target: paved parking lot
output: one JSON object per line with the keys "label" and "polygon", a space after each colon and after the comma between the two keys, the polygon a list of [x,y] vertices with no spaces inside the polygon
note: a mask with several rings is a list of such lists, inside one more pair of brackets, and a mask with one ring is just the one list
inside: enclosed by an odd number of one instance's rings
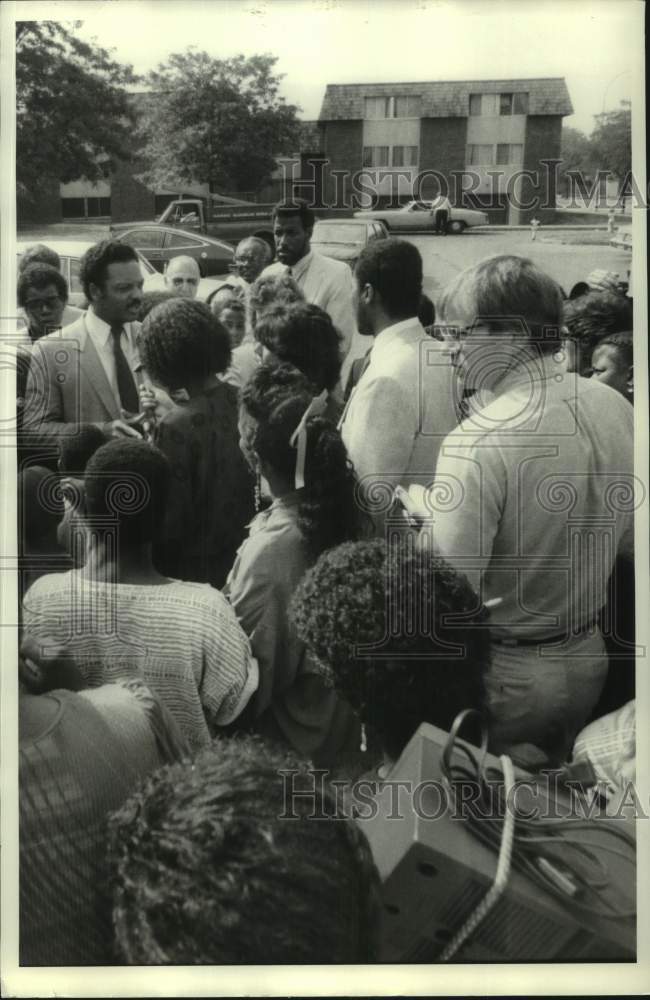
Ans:
{"label": "paved parking lot", "polygon": [[615,271],[624,281],[631,266],[631,253],[608,246],[573,245],[557,242],[563,235],[556,230],[552,235],[553,242],[546,242],[542,231],[538,232],[536,241],[532,242],[528,231],[486,231],[478,233],[465,233],[459,236],[408,236],[409,241],[418,247],[423,258],[426,291],[434,300],[439,290],[460,271],[488,256],[499,254],[515,254],[528,257],[558,281],[567,293],[576,282],[583,280],[595,268]]}

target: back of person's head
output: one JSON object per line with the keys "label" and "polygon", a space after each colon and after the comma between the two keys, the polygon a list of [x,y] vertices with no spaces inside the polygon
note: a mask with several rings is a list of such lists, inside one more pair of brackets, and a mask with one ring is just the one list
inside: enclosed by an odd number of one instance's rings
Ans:
{"label": "back of person's head", "polygon": [[328,314],[316,305],[304,303],[298,303],[288,306],[277,306],[269,310],[257,321],[254,337],[279,361],[293,365],[307,376],[319,393],[325,389],[330,393],[338,383],[341,367],[340,345],[341,338]]}
{"label": "back of person's head", "polygon": [[58,465],[59,473],[79,478],[83,477],[88,461],[100,447],[107,443],[108,439],[100,428],[91,424],[83,424],[70,429],[70,433],[64,435],[59,439],[58,446],[59,454]]}
{"label": "back of person's head", "polygon": [[41,243],[31,245],[25,249],[18,261],[18,272],[19,274],[31,265],[37,263],[50,265],[60,272],[61,263],[59,254],[53,249]]}
{"label": "back of person's head", "polygon": [[298,634],[344,699],[348,701],[370,733],[376,736],[389,758],[396,760],[419,725],[426,721],[448,731],[462,709],[484,709],[484,678],[489,659],[489,637],[485,625],[487,614],[466,579],[441,558],[417,550],[405,541],[398,544],[379,539],[344,544],[323,554],[302,580],[293,597],[289,613]]}
{"label": "back of person's head", "polygon": [[298,198],[282,200],[274,206],[272,213],[272,220],[279,219],[284,219],[298,216],[305,231],[312,231],[316,220],[314,213],[305,199]]}
{"label": "back of person's head", "polygon": [[606,335],[628,331],[632,328],[633,315],[632,302],[627,296],[615,291],[591,291],[566,304],[564,317],[570,338],[578,344],[585,358],[587,368],[589,360],[588,356],[601,338]]}
{"label": "back of person's head", "polygon": [[128,263],[139,260],[136,250],[128,244],[112,239],[106,239],[95,244],[86,251],[80,262],[80,279],[86,298],[91,301],[90,285],[103,288],[108,272],[109,265],[116,263]]}
{"label": "back of person's head", "polygon": [[564,301],[558,283],[543,271],[531,260],[514,255],[497,255],[486,259],[459,273],[444,290],[438,302],[438,314],[441,321],[453,324],[461,317],[465,326],[479,324],[491,333],[520,333],[534,342],[539,351],[546,354],[556,352],[561,345]]}
{"label": "back of person's head", "polygon": [[194,300],[175,297],[154,307],[145,320],[140,332],[139,345],[142,362],[152,380],[168,391],[183,388],[206,378],[211,374],[223,372],[228,368],[231,360],[230,338],[227,332],[205,303]]}
{"label": "back of person's head", "polygon": [[[318,415],[310,416],[305,423],[304,487],[298,487],[296,477],[299,450],[297,441],[291,442],[307,410],[314,401],[314,387],[304,375],[289,364],[264,364],[257,367],[243,388],[241,395],[241,406],[253,423],[247,445],[263,464],[289,484],[301,489],[298,511],[298,523],[305,542],[313,557],[326,549],[345,540],[358,537],[362,527],[360,512],[355,500],[355,478],[341,436],[333,424]],[[318,410],[324,409],[324,399]]]}
{"label": "back of person's head", "polygon": [[143,292],[141,303],[138,313],[138,321],[142,324],[154,307],[175,297],[174,292],[160,289],[151,291]]}
{"label": "back of person's head", "polygon": [[384,311],[387,315],[396,319],[403,319],[418,316],[421,303],[423,272],[421,255],[413,244],[396,238],[372,241],[361,252],[355,270],[355,278],[360,290],[369,284],[379,297]]}
{"label": "back of person's head", "polygon": [[418,318],[423,327],[434,325],[436,316],[434,302],[423,292],[420,297],[420,306],[418,312]]}
{"label": "back of person's head", "polygon": [[59,270],[50,264],[37,262],[30,264],[21,270],[18,278],[17,289],[17,299],[19,307],[24,308],[27,302],[29,292],[33,290],[42,291],[51,286],[55,287],[59,298],[65,303],[68,299],[68,288],[66,280]]}
{"label": "back of person's head", "polygon": [[289,274],[283,273],[279,275],[260,275],[251,286],[249,297],[249,305],[251,320],[253,327],[264,312],[270,308],[279,305],[288,305],[305,301],[305,296],[295,280]]}
{"label": "back of person's head", "polygon": [[97,517],[104,525],[107,520],[115,524],[117,529],[116,537],[118,545],[146,544],[159,539],[163,523],[170,481],[170,468],[165,454],[143,440],[125,438],[112,440],[100,447],[87,462],[84,476],[85,514],[90,521]]}
{"label": "back of person's head", "polygon": [[113,893],[113,920],[118,956],[129,965],[233,965],[263,961],[279,964],[371,962],[377,955],[378,877],[366,839],[357,825],[347,818],[324,782],[320,782],[289,752],[251,737],[217,741],[192,760],[161,768],[109,820],[109,863]]}

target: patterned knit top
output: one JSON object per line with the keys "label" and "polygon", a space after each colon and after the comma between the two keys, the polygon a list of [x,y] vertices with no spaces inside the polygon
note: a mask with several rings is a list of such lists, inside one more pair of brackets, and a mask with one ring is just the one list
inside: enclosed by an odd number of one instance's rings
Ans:
{"label": "patterned knit top", "polygon": [[251,656],[249,642],[224,595],[208,585],[173,580],[159,585],[113,584],[93,581],[78,570],[41,577],[28,591],[23,602],[24,628],[31,636],[63,645],[90,687],[121,679],[140,678],[153,690],[171,714],[193,750],[206,745],[217,728],[231,723],[243,709],[258,684],[258,664]]}

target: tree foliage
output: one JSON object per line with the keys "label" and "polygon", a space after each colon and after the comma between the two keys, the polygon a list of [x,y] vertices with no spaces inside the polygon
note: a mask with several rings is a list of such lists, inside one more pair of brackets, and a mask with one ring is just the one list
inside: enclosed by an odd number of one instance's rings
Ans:
{"label": "tree foliage", "polygon": [[292,151],[298,136],[297,109],[278,94],[282,77],[273,71],[277,58],[270,55],[216,59],[191,47],[184,53],[174,54],[149,75],[147,83],[156,95],[142,123],[142,160],[147,166],[140,179],[153,189],[178,188],[193,181],[208,184],[214,189],[242,191],[257,190],[273,171],[277,154]]}
{"label": "tree foliage", "polygon": [[51,21],[28,21],[16,23],[16,157],[17,193],[28,200],[37,193],[45,178],[55,178],[65,183],[80,177],[96,180],[102,177],[118,158],[127,159],[133,127],[133,117],[125,87],[137,80],[131,68],[115,62],[110,51],[83,41],[74,34],[74,25]]}
{"label": "tree foliage", "polygon": [[632,167],[631,122],[631,101],[621,101],[621,107],[616,110],[602,113],[596,116],[596,123],[591,139],[594,156],[601,169],[610,171],[622,181],[630,174]]}

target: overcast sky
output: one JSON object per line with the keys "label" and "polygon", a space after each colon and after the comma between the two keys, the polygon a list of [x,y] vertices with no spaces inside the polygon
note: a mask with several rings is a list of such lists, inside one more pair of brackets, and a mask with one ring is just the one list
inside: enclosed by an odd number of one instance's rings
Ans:
{"label": "overcast sky", "polygon": [[77,32],[88,40],[94,36],[106,47],[114,48],[117,59],[131,63],[137,72],[147,72],[170,54],[194,45],[216,57],[271,52],[278,56],[277,70],[285,75],[282,94],[291,102],[301,106],[301,118],[317,119],[326,83],[471,79],[543,76],[565,76],[576,114],[565,122],[589,133],[596,113],[617,107],[621,99],[631,97],[634,87],[634,52],[641,53],[643,37],[638,18],[640,0],[519,0],[515,3],[484,0],[459,0],[451,3],[432,0],[172,0],[98,0],[78,3],[18,4],[19,16],[25,17],[30,6],[35,17],[76,17],[85,20]]}

